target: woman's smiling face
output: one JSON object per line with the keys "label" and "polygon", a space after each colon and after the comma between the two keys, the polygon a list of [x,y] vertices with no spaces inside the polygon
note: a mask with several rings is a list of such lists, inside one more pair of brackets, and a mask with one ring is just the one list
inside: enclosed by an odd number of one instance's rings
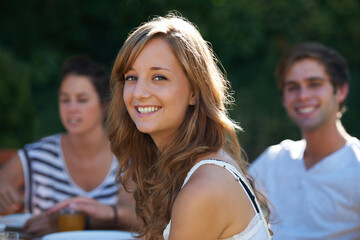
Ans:
{"label": "woman's smiling face", "polygon": [[139,131],[150,134],[156,144],[160,149],[170,141],[184,119],[188,106],[194,104],[195,97],[190,85],[189,81],[180,63],[169,44],[163,38],[155,38],[148,42],[136,58],[130,70],[124,75],[125,81],[123,98],[128,112],[137,127]]}

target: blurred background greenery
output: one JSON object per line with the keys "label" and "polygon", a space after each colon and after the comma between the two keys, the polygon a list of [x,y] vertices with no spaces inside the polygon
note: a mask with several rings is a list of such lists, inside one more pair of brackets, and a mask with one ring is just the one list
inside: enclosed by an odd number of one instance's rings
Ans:
{"label": "blurred background greenery", "polygon": [[170,10],[176,10],[198,26],[204,38],[211,43],[225,69],[235,91],[236,105],[230,114],[245,130],[237,135],[251,162],[269,145],[277,143],[285,138],[299,139],[300,135],[297,129],[290,121],[283,110],[273,74],[277,61],[284,51],[295,44],[305,41],[318,41],[339,51],[348,61],[353,81],[347,105],[349,110],[342,119],[346,128],[353,136],[360,137],[360,110],[359,105],[360,51],[360,2],[356,0],[320,0],[314,1],[300,0],[120,0],[13,0],[0,2],[0,148],[16,148],[47,135],[63,131],[58,114],[57,92],[59,83],[59,69],[63,61],[70,55],[87,54],[111,67],[119,49],[130,31],[153,15],[164,15]]}

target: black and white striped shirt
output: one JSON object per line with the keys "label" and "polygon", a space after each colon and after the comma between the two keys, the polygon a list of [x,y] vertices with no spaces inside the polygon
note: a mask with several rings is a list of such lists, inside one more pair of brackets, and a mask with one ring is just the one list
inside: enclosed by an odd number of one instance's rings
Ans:
{"label": "black and white striped shirt", "polygon": [[67,169],[64,159],[61,144],[61,138],[62,134],[56,134],[42,139],[37,142],[25,145],[26,146],[18,151],[24,169],[25,185],[25,207],[26,211],[34,214],[38,214],[45,211],[56,203],[66,199],[78,196],[85,196],[97,200],[102,203],[109,205],[116,204],[120,184],[115,184],[115,180],[117,169],[117,161],[115,157],[108,173],[106,177],[101,184],[91,191],[86,191],[79,187],[72,179]]}

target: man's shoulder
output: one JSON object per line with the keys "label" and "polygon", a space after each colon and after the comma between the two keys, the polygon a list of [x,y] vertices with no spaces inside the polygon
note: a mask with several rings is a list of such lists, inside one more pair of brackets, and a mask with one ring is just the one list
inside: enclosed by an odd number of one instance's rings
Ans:
{"label": "man's shoulder", "polygon": [[356,160],[356,162],[360,164],[360,140],[355,137],[351,137],[348,141],[347,144],[348,148],[348,153],[352,154],[353,156],[352,158]]}
{"label": "man's shoulder", "polygon": [[347,141],[349,146],[350,144],[353,148],[354,147],[360,148],[360,140],[358,138],[354,137],[350,137]]}
{"label": "man's shoulder", "polygon": [[278,159],[279,159],[279,155],[284,154],[292,156],[296,155],[297,156],[302,155],[305,145],[305,141],[303,140],[294,141],[294,140],[293,140],[288,139],[284,140],[278,144],[269,146],[256,160],[256,161],[261,159],[263,161],[274,161]]}
{"label": "man's shoulder", "polygon": [[282,168],[290,164],[292,164],[293,160],[298,160],[302,158],[305,146],[305,141],[301,140],[297,141],[286,139],[278,144],[270,146],[257,158],[253,162],[248,169],[251,174],[254,174],[255,171],[262,171],[260,170],[268,171],[269,169]]}

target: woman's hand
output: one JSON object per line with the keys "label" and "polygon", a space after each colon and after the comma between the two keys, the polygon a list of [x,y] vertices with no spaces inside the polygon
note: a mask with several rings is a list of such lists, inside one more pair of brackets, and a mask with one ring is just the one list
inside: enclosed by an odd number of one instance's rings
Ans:
{"label": "woman's hand", "polygon": [[29,234],[43,235],[55,232],[59,231],[58,230],[58,218],[57,214],[49,214],[43,213],[41,214],[33,217],[28,220],[23,227],[23,232]]}
{"label": "woman's hand", "polygon": [[[103,204],[93,199],[85,197],[77,197],[65,200],[53,206],[52,208],[48,209],[47,214],[53,214],[60,211],[62,209],[67,207],[73,210],[84,212],[90,219],[90,227],[94,229],[119,229],[123,230],[132,231],[134,227],[138,225],[138,220],[135,211],[135,203],[132,192],[126,192],[123,187],[119,189],[118,201],[115,208],[117,217],[114,216],[115,212],[113,207],[108,205]],[[134,186],[129,186],[130,191],[134,189]]]}
{"label": "woman's hand", "polygon": [[105,205],[93,199],[85,197],[76,197],[74,198],[68,199],[61,202],[53,206],[52,208],[48,209],[47,214],[52,214],[58,212],[62,209],[67,207],[73,210],[80,211],[78,212],[83,212],[92,218],[99,220],[106,220],[113,219],[114,217],[114,213],[111,206]]}
{"label": "woman's hand", "polygon": [[0,171],[0,215],[7,215],[15,212],[23,206],[23,196],[18,189],[22,188],[24,184],[24,175],[22,166],[21,161],[17,153],[13,158],[7,161]]}
{"label": "woman's hand", "polygon": [[87,216],[87,220],[86,224],[87,228],[94,229],[116,229],[120,228],[119,223],[113,220],[119,218],[118,212],[116,211],[117,217],[114,216],[115,213],[112,206],[106,205],[99,202],[93,199],[85,197],[76,197],[69,199],[65,200],[53,206],[52,208],[48,209],[47,214],[53,214],[59,212],[61,209],[68,208],[76,211],[85,213]]}
{"label": "woman's hand", "polygon": [[13,213],[17,210],[23,206],[22,200],[23,198],[18,192],[11,184],[6,181],[1,181],[0,184],[0,214],[3,215],[7,215]]}

